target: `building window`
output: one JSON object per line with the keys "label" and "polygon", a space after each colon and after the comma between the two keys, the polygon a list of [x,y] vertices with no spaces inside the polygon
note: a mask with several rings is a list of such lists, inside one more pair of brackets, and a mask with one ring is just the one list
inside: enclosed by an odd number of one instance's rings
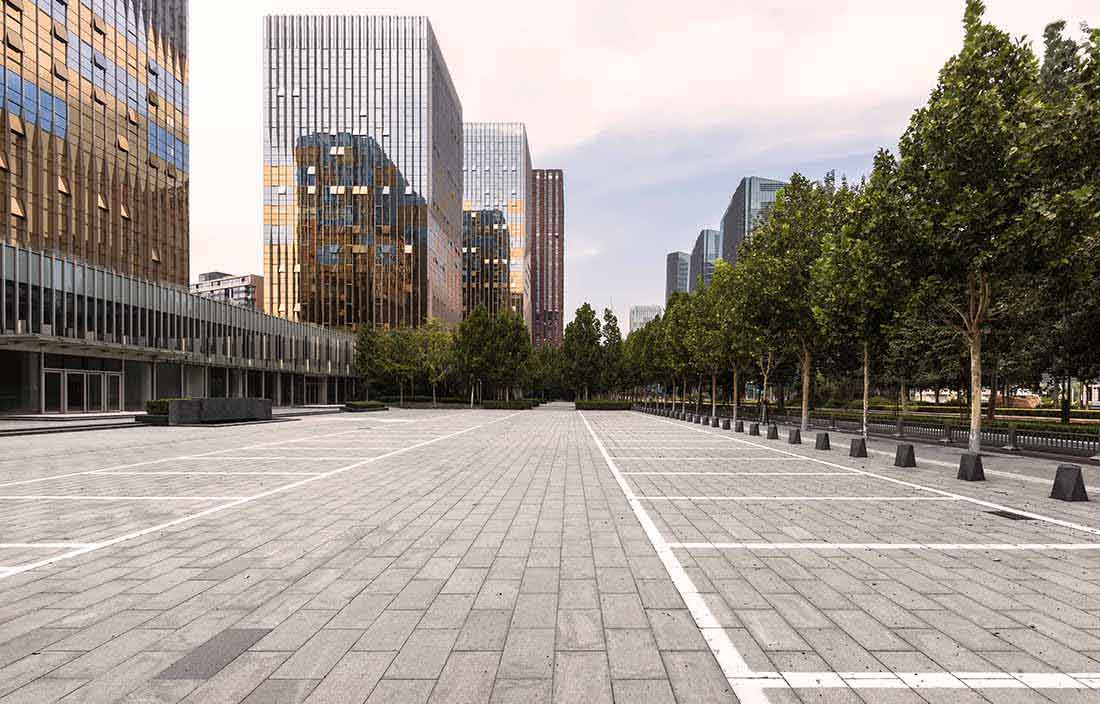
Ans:
{"label": "building window", "polygon": [[150,105],[157,107],[159,106],[159,99],[157,95],[153,92],[149,92],[147,95],[147,99]]}
{"label": "building window", "polygon": [[132,107],[127,107],[127,115],[128,119],[132,124],[137,125],[139,122],[139,117],[136,109]]}
{"label": "building window", "polygon": [[108,207],[107,201],[105,199],[102,194],[97,194],[97,207],[102,210],[107,211]]}
{"label": "building window", "polygon": [[23,44],[20,36],[16,32],[9,28],[5,33],[6,44],[13,50],[20,53],[23,53]]}
{"label": "building window", "polygon": [[122,218],[127,220],[131,220],[130,212],[128,208],[125,204],[120,204],[120,213]]}
{"label": "building window", "polygon": [[53,36],[60,42],[66,44],[68,43],[68,36],[64,24],[58,20],[53,20],[52,25]]}
{"label": "building window", "polygon": [[106,27],[103,21],[98,17],[93,15],[92,22],[93,30],[97,33],[101,35],[105,35],[106,31]]}
{"label": "building window", "polygon": [[25,131],[22,119],[13,113],[9,112],[8,115],[9,127],[12,132],[21,136],[25,136]]}
{"label": "building window", "polygon": [[11,210],[11,214],[16,217],[26,219],[25,211],[22,203],[18,197],[12,196],[10,200]]}
{"label": "building window", "polygon": [[58,175],[57,180],[57,188],[60,193],[67,195],[72,195],[67,181],[63,175]]}
{"label": "building window", "polygon": [[160,264],[161,260],[158,249],[154,246],[151,251],[151,257],[152,261]]}
{"label": "building window", "polygon": [[55,76],[62,81],[68,81],[68,70],[66,66],[55,59],[53,62],[52,69]]}
{"label": "building window", "polygon": [[117,147],[121,150],[125,152],[129,152],[130,150],[128,139],[125,135],[119,134],[117,137]]}

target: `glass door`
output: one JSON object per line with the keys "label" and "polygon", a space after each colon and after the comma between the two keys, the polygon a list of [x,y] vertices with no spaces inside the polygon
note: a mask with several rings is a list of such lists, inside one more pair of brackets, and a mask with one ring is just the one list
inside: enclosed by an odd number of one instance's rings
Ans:
{"label": "glass door", "polygon": [[114,374],[105,375],[107,390],[106,398],[108,411],[122,411],[122,394],[121,390],[122,382],[122,375]]}
{"label": "glass door", "polygon": [[66,381],[65,385],[66,393],[66,400],[65,407],[66,413],[81,413],[85,412],[85,408],[86,394],[85,390],[86,374],[77,372],[65,372]]}
{"label": "glass door", "polygon": [[64,372],[58,371],[49,371],[45,371],[44,387],[43,410],[44,413],[61,413],[63,409],[62,406],[62,389]]}
{"label": "glass door", "polygon": [[103,412],[103,374],[95,373],[91,373],[86,375],[87,387],[87,398],[86,411],[94,413]]}

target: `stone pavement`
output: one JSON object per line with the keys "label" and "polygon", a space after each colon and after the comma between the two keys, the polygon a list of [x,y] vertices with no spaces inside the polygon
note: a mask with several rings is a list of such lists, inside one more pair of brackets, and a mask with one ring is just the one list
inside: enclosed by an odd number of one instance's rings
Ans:
{"label": "stone pavement", "polygon": [[634,413],[578,413],[561,404],[531,412],[419,411],[318,416],[280,424],[214,428],[145,428],[3,439],[0,460],[0,703],[15,702],[619,702],[1100,702],[1100,523],[1092,504],[1067,504],[1046,499],[1053,467],[1036,460],[988,458],[985,484],[958,483],[951,468],[922,460],[917,469],[894,469],[886,457],[850,460],[844,447],[825,452]]}

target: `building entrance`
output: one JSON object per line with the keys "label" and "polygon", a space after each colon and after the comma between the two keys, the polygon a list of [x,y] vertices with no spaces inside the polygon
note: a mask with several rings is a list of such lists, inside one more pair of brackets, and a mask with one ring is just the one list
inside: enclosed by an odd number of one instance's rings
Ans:
{"label": "building entrance", "polygon": [[122,374],[113,372],[60,370],[61,369],[44,369],[44,376],[42,409],[46,413],[61,413],[68,414],[114,412],[122,411]]}

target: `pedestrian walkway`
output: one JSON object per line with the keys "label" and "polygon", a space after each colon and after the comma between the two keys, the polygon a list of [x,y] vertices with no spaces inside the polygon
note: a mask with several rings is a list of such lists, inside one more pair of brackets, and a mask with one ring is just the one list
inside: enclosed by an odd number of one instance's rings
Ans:
{"label": "pedestrian walkway", "polygon": [[917,469],[894,469],[890,457],[848,458],[845,446],[826,452],[637,413],[576,413],[568,405],[531,411],[399,411],[307,417],[293,423],[225,428],[146,428],[5,439],[0,464],[0,701],[244,702],[789,702],[802,701],[942,702],[1100,701],[1100,523],[1091,504],[1053,502],[1041,480],[1054,469],[1033,460],[990,458],[985,484],[958,483],[952,470],[919,457]]}

